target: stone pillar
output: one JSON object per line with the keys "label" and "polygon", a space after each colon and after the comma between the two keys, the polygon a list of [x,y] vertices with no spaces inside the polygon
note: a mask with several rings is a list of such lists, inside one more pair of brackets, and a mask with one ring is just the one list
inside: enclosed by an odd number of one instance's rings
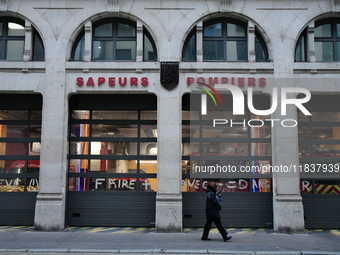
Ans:
{"label": "stone pillar", "polygon": [[158,168],[158,184],[156,200],[156,232],[182,232],[182,205],[181,182],[181,98],[178,94],[178,90],[167,91],[161,87],[158,97],[158,115]]}
{"label": "stone pillar", "polygon": [[36,203],[34,226],[34,230],[53,231],[62,230],[65,226],[65,203],[67,160],[67,124],[68,116],[67,97],[65,94],[65,72],[63,59],[53,59],[49,58],[46,64],[46,71],[44,88],[41,89],[43,96],[41,147],[39,185],[39,190]]}
{"label": "stone pillar", "polygon": [[[273,167],[278,167],[279,171],[273,171],[273,198],[274,230],[280,233],[304,233],[304,213],[299,183],[300,181],[299,170],[297,169],[299,165],[298,131],[298,127],[284,127],[277,121],[272,130]],[[287,115],[282,116],[280,110],[280,101],[279,99],[278,108],[272,116],[272,119],[279,119],[280,121],[288,119],[292,119],[297,120],[297,111],[296,107],[292,105],[287,107]],[[285,125],[295,125],[292,121],[287,121]],[[291,170],[286,173],[287,168]],[[295,98],[295,94],[291,96]]]}

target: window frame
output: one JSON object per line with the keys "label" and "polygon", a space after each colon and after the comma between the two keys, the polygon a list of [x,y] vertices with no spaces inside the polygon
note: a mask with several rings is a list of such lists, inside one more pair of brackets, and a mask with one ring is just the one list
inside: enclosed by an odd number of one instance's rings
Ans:
{"label": "window frame", "polygon": [[[158,54],[155,42],[152,37],[148,30],[143,26],[143,62],[153,62],[157,61],[158,57]],[[154,55],[154,60],[146,60],[145,57],[145,51],[146,51],[144,43],[145,37],[148,38],[149,41],[153,49]]]}
{"label": "window frame", "polygon": [[[92,42],[91,48],[92,46],[92,52],[91,57],[92,61],[122,61],[135,62],[137,57],[137,26],[136,22],[127,19],[119,18],[107,18],[93,23],[92,32],[93,30],[92,37]],[[118,41],[131,41],[136,43],[136,48],[135,46],[136,54],[135,59],[127,60],[121,59],[117,59],[116,50],[117,50],[116,43],[116,42],[120,42]],[[106,41],[110,42],[111,41],[113,42],[113,46],[112,59],[94,59],[94,41]],[[125,24],[130,26],[134,28],[135,29],[134,36],[129,36],[119,37],[117,34],[118,28],[118,24],[120,23]],[[112,25],[112,36],[95,36],[95,32],[94,34],[95,29],[105,24],[109,24],[111,23]]]}
{"label": "window frame", "polygon": [[[41,37],[37,30],[33,27],[32,40],[32,61],[44,61],[45,59],[45,50],[42,38]],[[42,59],[38,59],[36,55],[36,47],[35,41],[37,38],[40,42],[42,47]]]}
{"label": "window frame", "polygon": [[[128,94],[116,95],[115,100],[115,104],[110,103],[113,96],[100,96],[101,104],[94,102],[87,103],[88,95],[83,94],[81,95],[73,95],[70,100],[69,111],[68,140],[69,147],[68,156],[69,165],[71,166],[73,161],[80,160],[87,163],[87,168],[83,171],[72,171],[69,167],[68,176],[68,187],[69,191],[82,192],[98,192],[102,191],[109,192],[114,190],[97,190],[91,188],[90,178],[105,178],[106,180],[116,178],[121,178],[136,179],[137,189],[133,192],[144,192],[148,190],[141,190],[141,179],[157,179],[157,171],[153,173],[142,172],[142,165],[151,162],[157,162],[157,154],[150,154],[144,153],[141,149],[142,144],[154,144],[158,146],[158,137],[144,136],[142,133],[143,126],[155,126],[157,131],[158,118],[143,118],[143,114],[150,111],[157,112],[156,96],[151,94],[143,96]],[[114,143],[119,142],[136,143],[136,154],[126,154],[110,153],[97,155],[91,152],[91,147],[93,142],[109,142]],[[136,172],[123,173],[119,172],[101,171],[94,171],[91,167],[91,161],[100,160],[114,161],[121,160],[136,161]],[[95,136],[93,132],[96,125],[134,125],[137,129],[137,134],[134,136],[116,136],[112,135],[104,136]],[[119,114],[117,118],[95,118],[94,114],[99,111],[106,111],[121,112],[132,111],[136,113],[135,118],[126,118],[124,114]],[[88,143],[87,153],[83,154],[72,153],[73,142],[84,143]],[[82,136],[74,136],[72,132],[74,125],[88,125],[88,135]],[[73,111],[88,111],[88,118],[82,118],[78,119],[72,116]],[[77,180],[85,180],[83,186],[71,187],[70,182]],[[123,104],[127,99],[131,100],[132,104]],[[117,192],[127,192],[122,190],[115,190]],[[146,100],[148,103],[140,104]],[[79,105],[78,100],[81,102]]]}
{"label": "window frame", "polygon": [[[197,60],[197,31],[196,26],[195,26],[188,35],[183,46],[182,53],[182,61],[185,62],[196,62]],[[194,37],[194,52],[193,59],[186,60],[185,55],[185,53],[190,42],[193,37]]]}
{"label": "window frame", "polygon": [[25,46],[25,35],[21,36],[8,36],[8,23],[14,23],[20,25],[25,28],[25,21],[17,18],[11,17],[2,17],[0,21],[3,25],[2,30],[2,34],[0,37],[1,46],[0,49],[0,60],[3,61],[11,61],[15,62],[19,61],[23,61],[24,57],[24,48],[23,46],[22,53],[22,59],[18,60],[7,60],[6,55],[7,57],[7,44],[6,42],[10,40],[19,41],[23,41]]}
{"label": "window frame", "polygon": [[333,56],[333,60],[327,61],[322,60],[320,61],[316,60],[316,62],[335,62],[340,61],[340,59],[337,47],[337,43],[340,43],[340,35],[337,35],[337,30],[336,25],[339,24],[340,24],[340,19],[322,19],[324,20],[316,21],[315,24],[315,29],[320,26],[328,24],[332,25],[331,26],[331,37],[316,37],[314,32],[314,42],[333,42],[333,50],[332,48]]}
{"label": "window frame", "polygon": [[[203,29],[198,29],[196,25],[188,34],[184,42],[182,50],[182,62],[195,62],[199,61],[208,62],[253,62],[270,62],[268,48],[264,39],[259,29],[255,25],[254,39],[255,61],[250,57],[248,53],[250,51],[249,46],[249,31],[248,27],[250,22],[235,19],[233,18],[221,17],[223,18],[216,18],[203,22]],[[226,60],[226,45],[223,48],[224,52],[224,60],[204,60],[204,41],[206,37],[208,41],[219,40],[223,40],[225,44],[226,41],[235,41],[235,37],[237,41],[246,41],[246,60]],[[224,41],[222,36],[204,36],[204,29],[209,26],[219,22],[224,22],[225,26],[229,23],[243,27],[245,31],[245,37],[231,36],[227,37]],[[264,54],[264,59],[259,60],[257,57],[256,44],[256,38],[260,44]],[[188,49],[190,41],[194,36],[194,47],[196,47],[192,50],[195,53],[190,55],[190,59],[186,58],[186,52]],[[202,53],[198,53],[197,47],[198,47],[202,47]],[[202,45],[200,46],[200,41],[199,43],[198,38],[202,38]],[[222,28],[226,36],[227,30]],[[199,32],[202,35],[198,35]]]}
{"label": "window frame", "polygon": [[[247,50],[246,53],[247,57],[243,60],[244,59],[232,60],[228,60],[227,52],[226,48],[228,47],[226,45],[228,41],[245,41],[246,43],[246,49],[248,48],[248,40],[247,36],[248,34],[247,27],[247,23],[239,20],[228,18],[215,18],[217,19],[212,19],[204,22],[203,25],[203,62],[214,62],[218,61],[235,62],[246,62],[248,61],[248,57]],[[222,41],[223,47],[222,46],[223,52],[223,59],[221,60],[215,60],[205,59],[204,53],[206,50],[204,46],[204,43],[208,41]],[[205,36],[204,34],[204,30],[208,27],[215,24],[219,23],[223,24],[222,25],[222,35],[220,36]],[[243,28],[245,32],[245,36],[244,37],[238,36],[228,36],[228,32],[227,27],[228,24],[233,24],[239,26]]]}
{"label": "window frame", "polygon": [[[264,39],[263,38],[261,34],[258,30],[259,29],[255,28],[255,58],[255,62],[270,62],[268,49]],[[257,57],[258,52],[256,50],[256,40],[257,38],[260,44],[261,44],[264,55],[265,60],[258,60]]]}

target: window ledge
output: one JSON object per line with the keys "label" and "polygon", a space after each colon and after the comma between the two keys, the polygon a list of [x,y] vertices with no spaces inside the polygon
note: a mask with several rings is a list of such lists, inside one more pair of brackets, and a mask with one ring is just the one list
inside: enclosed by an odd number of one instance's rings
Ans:
{"label": "window ledge", "polygon": [[312,62],[314,63],[308,62],[297,62],[299,63],[294,63],[294,72],[295,74],[304,73],[316,74],[319,73],[330,73],[339,72],[340,66],[340,62]]}
{"label": "window ledge", "polygon": [[159,72],[160,67],[160,63],[158,62],[66,62],[66,67],[65,67],[67,72],[80,72],[78,71],[85,72],[98,72],[115,70],[118,71],[126,71],[137,72],[152,71]]}
{"label": "window ledge", "polygon": [[0,70],[3,70],[7,72],[45,72],[46,64],[45,62],[14,62],[0,61]]}
{"label": "window ledge", "polygon": [[267,73],[272,74],[274,71],[274,63],[270,62],[180,62],[180,68],[182,72],[192,72],[196,70],[200,72],[217,72],[226,71],[231,72],[229,71],[240,73],[250,74],[259,73]]}

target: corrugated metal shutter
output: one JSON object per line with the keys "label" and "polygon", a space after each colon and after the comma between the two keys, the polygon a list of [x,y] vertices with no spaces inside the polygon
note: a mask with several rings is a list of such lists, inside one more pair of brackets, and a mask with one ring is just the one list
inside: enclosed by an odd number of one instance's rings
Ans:
{"label": "corrugated metal shutter", "polygon": [[340,194],[302,194],[304,210],[305,220],[305,228],[340,228]]}
{"label": "corrugated metal shutter", "polygon": [[17,192],[13,193],[9,192],[0,192],[0,202],[1,206],[0,215],[0,225],[19,225],[30,226],[34,225],[34,218],[36,198],[38,192]]}
{"label": "corrugated metal shutter", "polygon": [[67,225],[86,226],[117,226],[150,227],[154,227],[155,221],[155,216],[156,192],[68,192],[67,213]]}
{"label": "corrugated metal shutter", "polygon": [[[222,221],[224,227],[272,227],[273,217],[273,197],[272,193],[223,193],[222,211],[220,212]],[[183,215],[184,227],[203,227],[205,223],[205,207],[206,193],[200,192],[194,192],[192,193],[188,192],[183,194]]]}

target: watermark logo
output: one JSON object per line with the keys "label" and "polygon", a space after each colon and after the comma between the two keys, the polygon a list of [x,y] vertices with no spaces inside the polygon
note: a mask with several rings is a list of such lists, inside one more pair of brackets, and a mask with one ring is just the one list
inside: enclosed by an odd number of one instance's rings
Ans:
{"label": "watermark logo", "polygon": [[[280,90],[280,95],[277,87],[273,87],[271,96],[272,102],[270,108],[266,110],[259,110],[254,107],[253,98],[253,88],[249,87],[247,90],[247,105],[250,112],[255,115],[260,116],[265,116],[270,115],[276,111],[278,107],[280,98],[281,115],[283,116],[287,115],[287,105],[295,105],[304,115],[308,116],[312,115],[305,107],[303,104],[308,102],[311,98],[311,94],[310,91],[304,88],[290,87],[282,87]],[[221,106],[222,104],[222,100],[220,95],[216,90],[219,89],[231,92],[233,104],[232,108],[233,115],[245,115],[245,97],[243,91],[239,88],[233,85],[227,84],[215,84],[215,88],[209,85],[200,82],[196,82],[205,87],[196,87],[206,93],[201,95],[201,115],[207,115],[207,95],[210,96],[216,106],[218,101]],[[234,125],[240,125],[252,127],[261,127],[264,125],[264,121],[270,121],[272,128],[275,122],[280,122],[283,127],[297,127],[297,121],[293,119],[286,119],[282,120],[276,119],[267,119],[263,120],[256,118],[258,119],[238,121],[222,119],[213,119],[213,128],[217,125],[224,125],[228,124],[232,127]],[[288,95],[290,93],[302,94],[306,96],[302,98],[289,98]],[[260,123],[255,126],[254,123]]]}
{"label": "watermark logo", "polygon": [[[216,106],[217,106],[217,102],[214,96],[210,91],[206,89],[201,87],[196,87],[199,89],[205,92],[206,94],[202,94],[201,97],[201,113],[202,115],[206,115],[207,113],[207,94],[209,95],[213,101],[215,105]],[[223,105],[222,100],[219,94],[212,86],[205,84],[206,83],[197,82],[197,83],[206,87],[212,91],[215,95],[218,100],[220,105]]]}
{"label": "watermark logo", "polygon": [[[287,105],[291,104],[296,106],[298,108],[307,116],[312,114],[302,105],[311,99],[311,92],[304,88],[288,87],[282,87],[281,90],[281,115],[286,116],[286,111]],[[214,89],[212,86],[202,83],[197,83],[205,86],[211,90],[215,94],[221,105],[222,105],[222,100],[219,94],[215,88],[227,89],[231,92],[233,100],[233,115],[244,115],[244,105],[245,100],[243,92],[241,89],[233,85],[223,84],[216,84]],[[256,115],[269,115],[275,112],[277,108],[278,104],[278,88],[274,87],[272,91],[272,104],[270,109],[264,110],[259,110],[254,108],[253,101],[253,90],[250,86],[247,91],[248,93],[247,105],[250,112]],[[207,105],[206,94],[201,94],[201,114],[206,116],[207,112]],[[298,93],[306,95],[304,98],[287,98],[287,93]],[[205,92],[213,99],[215,106],[218,106],[215,98],[209,90],[199,87],[197,87]]]}

